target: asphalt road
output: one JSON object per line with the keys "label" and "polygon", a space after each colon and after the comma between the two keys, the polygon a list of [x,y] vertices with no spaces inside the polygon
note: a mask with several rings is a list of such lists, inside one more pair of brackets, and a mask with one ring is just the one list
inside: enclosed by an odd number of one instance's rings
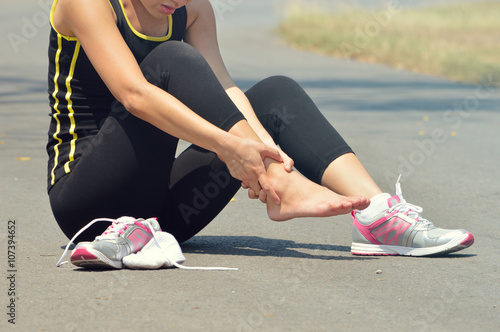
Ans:
{"label": "asphalt road", "polygon": [[[3,279],[0,306],[3,310],[0,329],[26,331],[135,331],[139,330],[166,331],[493,331],[500,325],[499,230],[500,164],[497,126],[500,122],[500,94],[498,89],[450,82],[444,79],[339,59],[334,59],[290,49],[271,32],[281,17],[283,1],[254,0],[250,1],[227,0],[213,1],[217,9],[221,47],[229,69],[238,83],[245,88],[270,75],[281,74],[292,77],[302,84],[327,117],[345,137],[381,187],[393,194],[396,175],[403,173],[402,188],[408,201],[424,207],[424,216],[442,228],[466,228],[474,234],[477,243],[465,251],[439,258],[357,257],[349,254],[351,222],[348,216],[313,219],[306,218],[280,223],[270,221],[260,203],[246,199],[245,192],[240,191],[233,202],[198,236],[183,245],[187,265],[239,267],[239,271],[218,272],[173,270],[88,272],[67,265],[57,269],[55,265],[67,240],[57,226],[50,211],[45,186],[46,159],[45,146],[49,117],[46,83],[48,25],[47,16],[48,0],[1,0],[0,5],[0,146],[0,253],[0,263]],[[9,227],[15,222],[15,256],[8,253]],[[7,322],[15,312],[15,325]],[[483,81],[500,79],[483,75]]]}

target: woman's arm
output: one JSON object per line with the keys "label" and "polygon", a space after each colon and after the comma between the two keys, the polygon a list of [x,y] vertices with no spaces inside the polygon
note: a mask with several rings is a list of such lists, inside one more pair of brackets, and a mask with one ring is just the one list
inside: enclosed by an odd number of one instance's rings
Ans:
{"label": "woman's arm", "polygon": [[279,152],[251,139],[238,137],[218,128],[199,116],[170,94],[148,82],[145,78],[133,55],[121,35],[116,25],[113,11],[108,0],[60,0],[54,14],[54,26],[61,32],[77,38],[94,67],[113,95],[132,114],[152,124],[167,133],[214,152],[227,164],[232,175],[248,184],[257,191],[262,188],[268,191],[277,202],[279,199],[269,183],[263,163],[265,156],[281,161]]}
{"label": "woman's arm", "polygon": [[[212,8],[208,0],[193,0],[187,5],[188,19],[188,28],[186,33],[185,40],[194,47],[202,54],[209,64],[223,87],[233,102],[243,114],[251,127],[255,132],[263,143],[271,147],[278,148],[271,137],[259,121],[247,97],[235,84],[230,76],[224,63],[219,49],[217,37],[215,16]],[[291,171],[293,166],[293,161],[285,154],[280,149],[280,152],[284,158],[284,165],[286,170]]]}
{"label": "woman's arm", "polygon": [[[112,8],[107,0],[59,0],[54,17],[54,23],[59,30],[67,32],[78,39],[94,67],[115,98],[122,103],[130,113],[156,126],[165,132],[213,151],[219,150],[224,141],[228,140],[227,134],[201,118],[172,96],[159,88],[147,82],[135,59],[118,30],[114,18]],[[196,132],[191,128],[199,128]]]}

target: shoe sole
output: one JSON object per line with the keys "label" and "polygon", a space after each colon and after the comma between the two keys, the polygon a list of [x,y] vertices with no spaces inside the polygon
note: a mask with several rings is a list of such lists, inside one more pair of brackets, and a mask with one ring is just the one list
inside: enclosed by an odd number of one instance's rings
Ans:
{"label": "shoe sole", "polygon": [[447,254],[465,249],[471,246],[474,242],[474,237],[470,232],[462,236],[452,240],[446,244],[434,247],[424,248],[417,248],[398,246],[367,244],[352,242],[351,253],[355,255],[374,256],[378,255],[387,256],[426,256]]}
{"label": "shoe sole", "polygon": [[75,249],[71,256],[71,263],[79,267],[89,268],[104,269],[114,268],[117,269],[122,269],[123,265],[121,261],[118,262],[111,260],[99,251],[84,247],[80,247]]}

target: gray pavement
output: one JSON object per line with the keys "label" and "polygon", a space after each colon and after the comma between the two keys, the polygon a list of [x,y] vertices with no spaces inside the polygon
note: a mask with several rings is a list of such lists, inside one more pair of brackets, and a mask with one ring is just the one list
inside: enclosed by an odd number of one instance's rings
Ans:
{"label": "gray pavement", "polygon": [[[403,173],[402,187],[407,200],[425,208],[425,216],[444,228],[467,228],[475,235],[476,243],[465,251],[440,258],[356,257],[349,253],[351,221],[348,216],[313,219],[304,218],[282,223],[270,222],[261,204],[247,199],[241,190],[233,202],[198,236],[183,245],[188,266],[238,266],[238,272],[183,271],[179,270],[86,272],[67,265],[57,269],[55,265],[67,240],[57,226],[51,214],[45,189],[46,156],[44,148],[49,117],[46,89],[47,2],[2,0],[0,4],[0,128],[0,241],[4,254],[0,261],[3,280],[0,301],[3,312],[0,330],[39,331],[135,331],[139,330],[226,331],[495,331],[500,323],[499,248],[498,204],[500,179],[497,126],[500,122],[500,93],[497,89],[450,82],[444,79],[291,50],[271,32],[280,18],[284,1],[213,1],[218,10],[221,47],[229,68],[236,81],[245,89],[268,75],[285,74],[299,81],[353,147],[372,175],[384,190],[393,192],[396,174]],[[8,220],[16,220],[15,296],[8,295]],[[16,325],[8,323],[10,298],[15,298]],[[484,75],[484,80],[498,79]]]}

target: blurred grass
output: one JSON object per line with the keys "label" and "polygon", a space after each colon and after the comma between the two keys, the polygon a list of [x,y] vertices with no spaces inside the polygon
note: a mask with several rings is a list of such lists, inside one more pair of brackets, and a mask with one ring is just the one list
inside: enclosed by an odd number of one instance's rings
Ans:
{"label": "blurred grass", "polygon": [[279,26],[278,32],[288,43],[297,48],[334,56],[368,62],[385,64],[396,68],[445,77],[455,81],[474,83],[483,82],[486,77],[495,77],[493,85],[497,85],[500,77],[500,2],[480,2],[412,9],[396,8],[388,8],[370,11],[352,8],[343,8],[330,11],[324,3],[301,0],[291,3],[287,9],[286,18]]}

